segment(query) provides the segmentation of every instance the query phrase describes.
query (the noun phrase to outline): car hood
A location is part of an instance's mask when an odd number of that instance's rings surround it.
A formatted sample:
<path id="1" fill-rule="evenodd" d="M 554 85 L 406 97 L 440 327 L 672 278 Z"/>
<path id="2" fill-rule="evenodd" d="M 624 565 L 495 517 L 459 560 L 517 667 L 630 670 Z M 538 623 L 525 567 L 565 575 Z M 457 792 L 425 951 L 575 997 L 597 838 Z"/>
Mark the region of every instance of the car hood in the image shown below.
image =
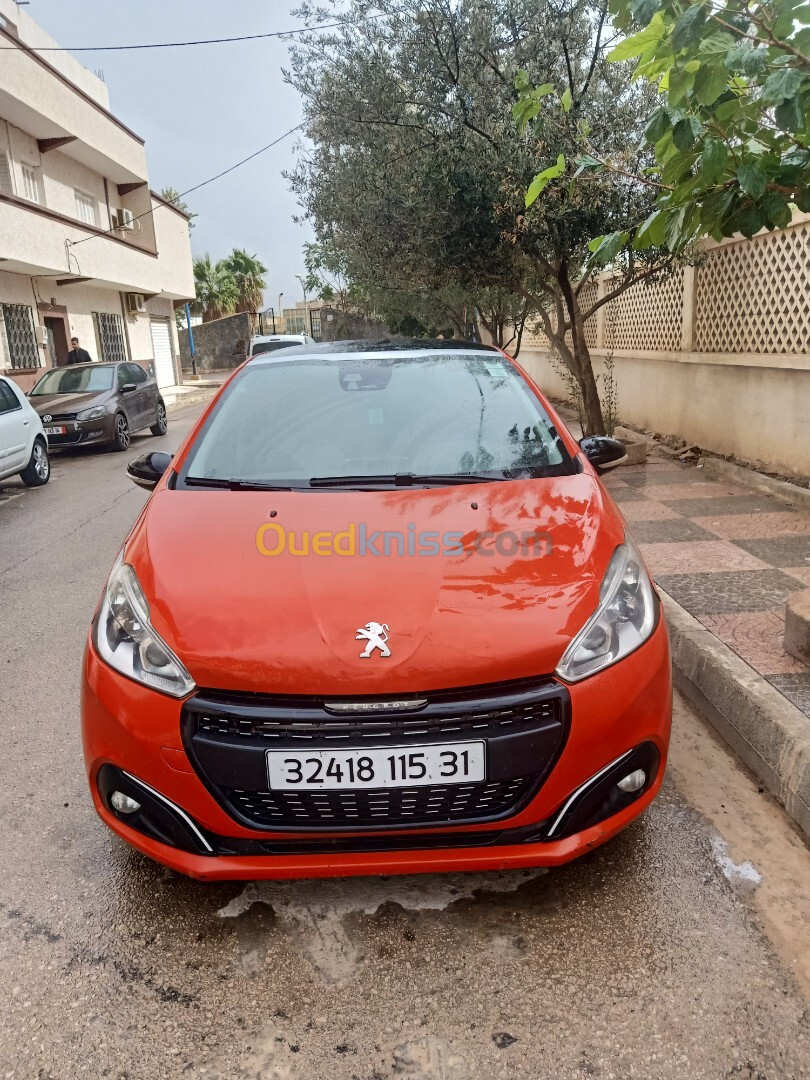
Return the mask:
<path id="1" fill-rule="evenodd" d="M 386 694 L 462 686 L 550 674 L 570 641 L 597 606 L 599 586 L 611 556 L 624 534 L 622 517 L 592 474 L 556 478 L 401 491 L 289 493 L 157 489 L 131 536 L 124 557 L 135 568 L 148 599 L 155 628 L 182 659 L 198 686 L 209 688 L 293 694 Z M 299 550 L 305 533 L 348 533 L 353 523 L 357 548 L 364 524 L 368 541 L 381 551 L 384 539 L 372 540 L 374 532 L 399 531 L 405 540 L 423 531 L 460 536 L 460 554 L 418 555 L 384 553 L 263 555 L 256 544 L 258 527 L 271 522 L 283 528 Z M 388 625 L 390 656 L 359 656 L 367 643 L 356 634 L 370 622 Z M 549 539 L 533 544 L 535 554 L 520 550 L 520 538 L 547 532 Z M 494 548 L 492 538 L 507 530 L 517 537 Z M 265 533 L 266 551 L 276 547 L 277 532 Z"/>
<path id="2" fill-rule="evenodd" d="M 98 405 L 104 404 L 110 396 L 110 391 L 99 392 L 95 391 L 79 393 L 40 395 L 29 397 L 30 403 L 40 416 L 47 414 L 59 415 L 74 414 L 82 410 Z"/>

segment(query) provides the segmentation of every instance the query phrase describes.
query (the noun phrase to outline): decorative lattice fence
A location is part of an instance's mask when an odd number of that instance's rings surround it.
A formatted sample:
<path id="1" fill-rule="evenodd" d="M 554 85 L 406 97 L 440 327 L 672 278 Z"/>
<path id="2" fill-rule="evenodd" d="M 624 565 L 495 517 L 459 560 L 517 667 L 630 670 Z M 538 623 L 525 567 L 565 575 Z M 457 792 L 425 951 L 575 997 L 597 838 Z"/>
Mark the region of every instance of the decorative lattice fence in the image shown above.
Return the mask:
<path id="1" fill-rule="evenodd" d="M 700 352 L 782 354 L 810 352 L 810 222 L 800 222 L 787 229 L 764 234 L 747 241 L 731 243 L 711 251 L 705 264 L 698 269 L 695 298 L 694 350 Z"/>
<path id="2" fill-rule="evenodd" d="M 606 333 L 603 347 L 624 350 L 665 352 L 679 350 L 682 336 L 684 273 L 679 270 L 649 285 L 643 282 L 627 290 L 606 306 L 605 325 Z"/>

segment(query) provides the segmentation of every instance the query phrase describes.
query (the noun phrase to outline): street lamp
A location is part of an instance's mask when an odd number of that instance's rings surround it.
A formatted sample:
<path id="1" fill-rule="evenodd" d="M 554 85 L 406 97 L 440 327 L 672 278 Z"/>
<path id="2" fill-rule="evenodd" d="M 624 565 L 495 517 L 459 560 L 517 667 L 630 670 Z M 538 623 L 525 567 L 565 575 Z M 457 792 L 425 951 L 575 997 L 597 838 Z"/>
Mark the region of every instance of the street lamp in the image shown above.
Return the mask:
<path id="1" fill-rule="evenodd" d="M 305 332 L 310 334 L 309 314 L 308 301 L 304 279 L 299 275 L 295 275 L 296 278 L 301 284 L 304 299 L 305 315 Z"/>
<path id="2" fill-rule="evenodd" d="M 279 322 L 279 327 L 281 327 L 281 322 L 283 318 L 283 311 L 282 306 L 283 292 L 278 293 L 278 309 L 277 307 Z M 275 331 L 275 325 L 274 327 L 274 333 Z"/>

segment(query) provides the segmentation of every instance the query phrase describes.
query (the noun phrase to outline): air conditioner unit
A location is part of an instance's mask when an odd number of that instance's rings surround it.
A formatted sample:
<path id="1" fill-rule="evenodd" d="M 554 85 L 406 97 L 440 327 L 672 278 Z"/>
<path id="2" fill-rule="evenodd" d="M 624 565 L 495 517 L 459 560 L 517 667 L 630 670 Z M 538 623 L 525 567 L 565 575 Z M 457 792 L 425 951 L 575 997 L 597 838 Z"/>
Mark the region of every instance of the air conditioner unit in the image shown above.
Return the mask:
<path id="1" fill-rule="evenodd" d="M 133 293 L 127 293 L 127 306 L 130 313 L 142 313 L 146 311 L 146 301 L 143 294 Z"/>
<path id="2" fill-rule="evenodd" d="M 126 231 L 134 231 L 136 226 L 135 221 L 135 216 L 132 210 L 125 208 L 120 208 L 113 212 L 113 228 Z"/>

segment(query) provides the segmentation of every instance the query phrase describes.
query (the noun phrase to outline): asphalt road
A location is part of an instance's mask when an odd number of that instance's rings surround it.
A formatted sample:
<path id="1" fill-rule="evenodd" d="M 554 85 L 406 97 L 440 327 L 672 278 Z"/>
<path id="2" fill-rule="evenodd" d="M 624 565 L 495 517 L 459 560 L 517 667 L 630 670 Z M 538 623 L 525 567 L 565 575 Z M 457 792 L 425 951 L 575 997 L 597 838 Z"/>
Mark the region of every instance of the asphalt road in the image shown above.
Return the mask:
<path id="1" fill-rule="evenodd" d="M 31 492 L 10 483 L 0 488 L 0 823 L 0 1077 L 69 1080 L 79 1076 L 151 1080 L 202 1075 L 217 1080 L 384 1080 L 488 1080 L 492 1077 L 783 1080 L 810 1076 L 810 1035 L 807 1006 L 810 989 L 810 854 L 784 816 L 684 704 L 677 701 L 672 762 L 662 794 L 643 819 L 608 846 L 562 870 L 320 882 L 201 885 L 175 876 L 127 849 L 96 820 L 85 784 L 79 735 L 78 682 L 85 631 L 113 558 L 146 497 L 124 478 L 125 455 L 96 452 L 57 460 L 51 485 Z M 197 411 L 175 414 L 165 439 L 137 438 L 132 448 L 175 448 Z"/>

